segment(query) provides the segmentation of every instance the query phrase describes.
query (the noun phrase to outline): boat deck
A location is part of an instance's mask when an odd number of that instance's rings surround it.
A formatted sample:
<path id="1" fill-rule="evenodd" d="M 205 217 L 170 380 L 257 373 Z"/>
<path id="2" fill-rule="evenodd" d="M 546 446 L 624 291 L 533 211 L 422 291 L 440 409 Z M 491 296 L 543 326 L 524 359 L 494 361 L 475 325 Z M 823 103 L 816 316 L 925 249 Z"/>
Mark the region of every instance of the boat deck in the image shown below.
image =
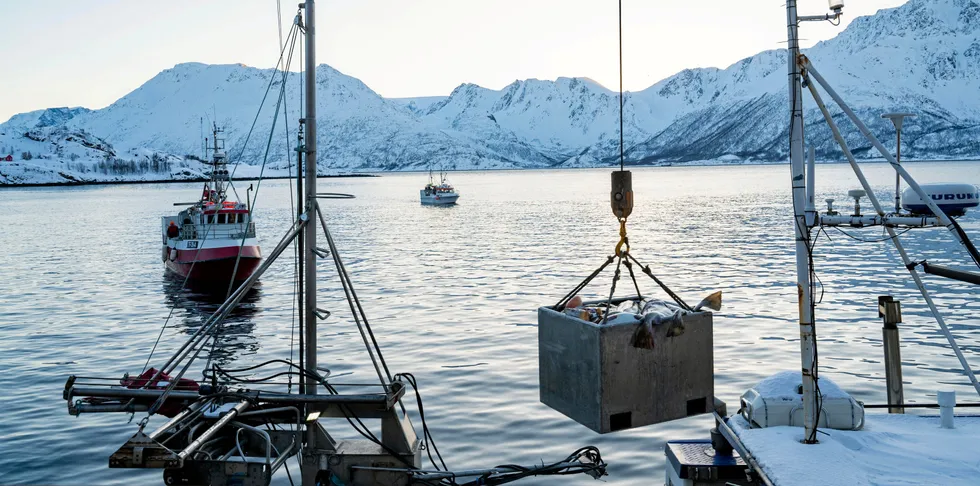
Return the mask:
<path id="1" fill-rule="evenodd" d="M 980 441 L 980 416 L 956 416 L 954 429 L 940 429 L 939 416 L 920 416 L 882 413 L 866 415 L 864 429 L 857 431 L 820 429 L 819 444 L 802 445 L 803 428 L 783 426 L 752 430 L 743 416 L 735 416 L 727 422 L 776 486 L 812 485 L 976 485 L 980 480 L 980 457 L 977 453 L 977 445 Z"/>

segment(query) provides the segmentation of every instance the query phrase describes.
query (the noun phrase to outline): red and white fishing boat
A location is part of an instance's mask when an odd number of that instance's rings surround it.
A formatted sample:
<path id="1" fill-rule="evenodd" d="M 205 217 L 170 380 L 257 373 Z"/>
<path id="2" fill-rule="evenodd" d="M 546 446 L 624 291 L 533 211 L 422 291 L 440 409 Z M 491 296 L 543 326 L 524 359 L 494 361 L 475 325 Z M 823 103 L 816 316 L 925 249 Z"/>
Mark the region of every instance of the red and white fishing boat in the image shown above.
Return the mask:
<path id="1" fill-rule="evenodd" d="M 249 205 L 241 202 L 226 192 L 230 186 L 230 178 L 225 155 L 219 136 L 222 131 L 215 127 L 211 179 L 205 183 L 202 197 L 175 216 L 162 217 L 162 257 L 168 269 L 184 277 L 201 282 L 218 282 L 241 281 L 247 279 L 259 265 L 261 256 Z M 176 203 L 183 206 L 188 203 Z"/>

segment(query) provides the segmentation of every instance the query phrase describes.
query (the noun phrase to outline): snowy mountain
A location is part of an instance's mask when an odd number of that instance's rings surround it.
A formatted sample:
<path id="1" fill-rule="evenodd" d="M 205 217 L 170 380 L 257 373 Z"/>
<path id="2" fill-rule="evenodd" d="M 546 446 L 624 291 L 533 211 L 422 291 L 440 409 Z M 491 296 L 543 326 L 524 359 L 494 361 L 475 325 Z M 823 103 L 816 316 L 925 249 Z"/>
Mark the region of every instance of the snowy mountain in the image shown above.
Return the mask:
<path id="1" fill-rule="evenodd" d="M 0 155 L 13 154 L 15 162 L 0 162 L 0 184 L 105 180 L 183 179 L 201 176 L 202 140 L 213 122 L 224 128 L 225 145 L 232 161 L 241 160 L 239 176 L 286 174 L 296 137 L 301 75 L 238 65 L 208 65 L 189 62 L 164 71 L 104 109 L 55 108 L 16 115 L 0 126 Z M 532 79 L 516 81 L 499 91 L 464 83 L 447 96 L 387 100 L 356 79 L 323 64 L 317 68 L 319 157 L 322 173 L 361 171 L 423 169 L 429 166 L 468 169 L 594 166 L 614 164 L 618 159 L 619 123 L 618 94 L 586 78 Z M 857 19 L 839 35 L 804 51 L 821 73 L 879 136 L 891 141 L 892 125 L 878 116 L 884 111 L 911 110 L 920 116 L 905 123 L 903 155 L 912 158 L 980 158 L 980 5 L 977 0 L 911 0 L 906 5 Z M 626 156 L 630 165 L 711 160 L 737 161 L 778 161 L 787 157 L 786 51 L 770 50 L 745 59 L 725 68 L 688 69 L 624 98 Z M 814 144 L 821 159 L 840 159 L 840 153 L 809 96 L 805 95 L 808 142 Z M 845 134 L 857 157 L 879 156 L 847 122 Z M 275 119 L 276 95 L 285 81 L 285 115 Z"/>
<path id="2" fill-rule="evenodd" d="M 980 4 L 973 0 L 912 0 L 899 8 L 880 10 L 876 15 L 858 18 L 838 36 L 804 51 L 812 63 L 878 137 L 891 141 L 894 131 L 890 122 L 879 117 L 885 111 L 912 111 L 920 116 L 907 122 L 903 134 L 903 154 L 911 158 L 978 158 L 980 151 Z M 683 72 L 637 94 L 653 106 L 664 106 L 674 119 L 665 129 L 629 150 L 633 162 L 710 159 L 731 155 L 750 160 L 784 160 L 787 156 L 788 115 L 786 111 L 786 51 L 768 51 L 743 60 L 724 70 L 702 69 Z M 805 93 L 804 98 L 808 142 L 816 146 L 818 157 L 840 159 L 840 151 L 815 105 Z M 849 123 L 842 125 L 849 146 L 858 157 L 880 157 Z M 840 111 L 830 107 L 835 116 Z"/>

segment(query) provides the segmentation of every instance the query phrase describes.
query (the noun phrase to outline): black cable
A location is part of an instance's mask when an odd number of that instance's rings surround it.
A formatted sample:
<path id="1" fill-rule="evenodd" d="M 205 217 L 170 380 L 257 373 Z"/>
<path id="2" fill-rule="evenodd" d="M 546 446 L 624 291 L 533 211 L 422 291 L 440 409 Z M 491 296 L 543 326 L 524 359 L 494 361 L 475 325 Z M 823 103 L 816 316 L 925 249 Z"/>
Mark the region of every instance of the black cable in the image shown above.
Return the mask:
<path id="1" fill-rule="evenodd" d="M 819 238 L 821 233 L 823 233 L 829 241 L 833 242 L 822 225 L 818 229 L 817 234 L 813 238 L 809 245 L 809 252 L 812 253 Z M 821 280 L 814 270 L 811 274 L 813 278 L 815 278 L 820 287 L 820 297 L 816 300 L 815 304 L 821 304 L 825 294 L 825 287 Z"/>
<path id="2" fill-rule="evenodd" d="M 346 405 L 339 405 L 339 409 L 341 410 L 351 427 L 362 436 L 381 447 L 389 454 L 410 468 L 415 469 L 414 465 L 410 463 L 403 458 L 395 451 L 391 449 L 380 441 L 360 419 L 355 413 L 354 415 Z M 248 371 L 260 368 L 273 363 L 283 363 L 295 368 L 301 369 L 297 364 L 278 359 L 271 360 L 255 365 L 243 368 L 228 370 L 221 370 L 216 364 L 216 371 L 223 374 L 236 381 L 249 382 L 249 379 L 237 378 L 226 374 L 232 372 Z M 304 369 L 303 374 L 316 380 L 332 394 L 338 394 L 337 390 L 332 386 L 321 376 Z M 216 396 L 223 396 L 227 395 L 232 396 L 232 394 L 219 394 Z M 247 397 L 250 401 L 254 401 L 254 397 Z M 273 376 L 281 376 L 281 373 Z"/>
<path id="3" fill-rule="evenodd" d="M 810 228 L 805 225 L 804 216 L 796 214 L 797 202 L 795 186 L 792 192 L 792 202 L 794 210 L 794 218 L 795 232 L 798 232 L 806 250 L 808 268 L 809 286 L 807 291 L 809 299 L 810 322 L 813 339 L 811 362 L 810 370 L 806 370 L 813 379 L 815 408 L 814 413 L 813 431 L 805 440 L 812 443 L 817 441 L 816 437 L 822 408 L 822 394 L 819 387 L 819 365 L 818 342 L 816 333 L 815 312 L 816 301 L 814 281 L 819 281 L 814 271 L 813 254 L 813 245 L 816 239 L 811 237 Z M 796 107 L 796 90 L 794 86 L 791 90 L 794 102 L 792 106 Z M 791 117 L 791 145 L 792 143 L 792 129 L 795 117 Z"/>
<path id="4" fill-rule="evenodd" d="M 890 236 L 885 237 L 877 239 L 864 239 L 853 235 L 847 232 L 836 226 L 832 227 L 844 235 L 850 238 L 860 242 L 867 243 L 875 243 L 888 241 L 898 237 L 910 231 L 913 228 L 908 228 L 901 232 L 896 233 L 894 237 Z"/>
<path id="5" fill-rule="evenodd" d="M 497 466 L 493 469 L 509 469 L 513 472 L 487 474 L 467 484 L 471 486 L 504 484 L 528 477 L 542 475 L 564 475 L 586 473 L 598 477 L 605 475 L 605 464 L 597 448 L 588 445 L 576 451 L 563 460 L 552 464 L 533 468 L 509 464 Z M 431 450 L 427 448 L 427 452 L 434 467 L 444 473 L 452 474 L 446 466 L 426 422 L 422 400 L 416 377 L 410 373 L 403 373 L 396 376 L 405 378 L 415 391 L 423 428 L 424 444 L 431 444 Z M 353 429 L 368 440 L 374 443 L 404 464 L 409 471 L 418 469 L 380 441 L 361 420 L 345 405 L 340 405 L 340 409 Z M 246 372 L 262 368 L 275 363 L 287 364 L 292 368 L 300 368 L 294 363 L 279 358 L 254 365 L 235 369 L 222 369 L 216 365 L 210 372 L 219 373 L 235 381 L 258 381 L 263 379 L 249 379 L 232 376 L 232 373 Z M 245 400 L 255 405 L 259 399 L 258 394 L 247 394 L 243 389 L 236 392 L 224 391 L 210 395 L 206 398 L 231 397 Z M 441 478 L 436 482 L 423 477 L 413 476 L 411 483 L 438 486 L 460 486 L 454 475 L 448 478 Z M 314 378 L 331 393 L 337 394 L 336 390 L 324 377 L 307 371 L 306 375 Z M 561 466 L 584 458 L 588 459 L 591 463 Z M 440 463 L 438 465 L 431 454 L 433 450 Z M 275 426 L 267 421 L 267 425 Z"/>
<path id="6" fill-rule="evenodd" d="M 404 376 L 412 386 L 415 392 L 419 409 L 419 413 L 423 429 L 423 436 L 432 446 L 442 466 L 442 469 L 448 471 L 448 469 L 431 435 L 426 422 L 422 400 L 416 379 L 414 375 L 410 373 L 401 373 L 395 376 Z M 427 450 L 430 461 L 438 471 L 439 467 L 432 458 L 431 453 Z"/>
<path id="7" fill-rule="evenodd" d="M 476 486 L 505 484 L 528 477 L 544 475 L 567 475 L 585 473 L 592 475 L 597 479 L 602 476 L 606 475 L 606 463 L 602 460 L 600 451 L 595 446 L 586 446 L 577 450 L 561 461 L 550 464 L 532 468 L 511 464 L 499 465 L 494 469 L 514 469 L 513 473 L 499 473 L 495 475 L 487 474 L 475 480 L 463 484 L 460 486 Z M 579 461 L 579 464 L 561 466 L 562 464 Z M 581 462 L 582 458 L 588 459 L 589 463 Z"/>

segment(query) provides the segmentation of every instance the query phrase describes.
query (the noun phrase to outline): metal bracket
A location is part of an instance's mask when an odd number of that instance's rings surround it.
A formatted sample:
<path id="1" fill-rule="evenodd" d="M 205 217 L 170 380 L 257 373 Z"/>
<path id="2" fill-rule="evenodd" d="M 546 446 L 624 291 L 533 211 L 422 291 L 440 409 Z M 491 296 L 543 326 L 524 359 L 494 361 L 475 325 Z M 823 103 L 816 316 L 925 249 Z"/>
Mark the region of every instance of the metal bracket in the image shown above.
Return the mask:
<path id="1" fill-rule="evenodd" d="M 878 317 L 884 319 L 884 325 L 887 327 L 892 327 L 902 322 L 901 307 L 900 301 L 894 300 L 892 296 L 878 296 Z"/>
<path id="2" fill-rule="evenodd" d="M 133 465 L 143 465 L 143 446 L 133 446 Z"/>
<path id="3" fill-rule="evenodd" d="M 152 439 L 142 432 L 138 432 L 126 442 L 126 443 L 109 457 L 109 468 L 170 468 L 181 467 L 182 462 L 176 453 Z"/>
<path id="4" fill-rule="evenodd" d="M 319 308 L 315 308 L 314 312 L 319 319 L 321 320 L 325 320 L 330 317 L 331 313 L 330 311 L 323 309 Z"/>
<path id="5" fill-rule="evenodd" d="M 329 250 L 321 247 L 316 247 L 311 251 L 316 255 L 321 258 L 327 258 L 330 254 Z"/>

